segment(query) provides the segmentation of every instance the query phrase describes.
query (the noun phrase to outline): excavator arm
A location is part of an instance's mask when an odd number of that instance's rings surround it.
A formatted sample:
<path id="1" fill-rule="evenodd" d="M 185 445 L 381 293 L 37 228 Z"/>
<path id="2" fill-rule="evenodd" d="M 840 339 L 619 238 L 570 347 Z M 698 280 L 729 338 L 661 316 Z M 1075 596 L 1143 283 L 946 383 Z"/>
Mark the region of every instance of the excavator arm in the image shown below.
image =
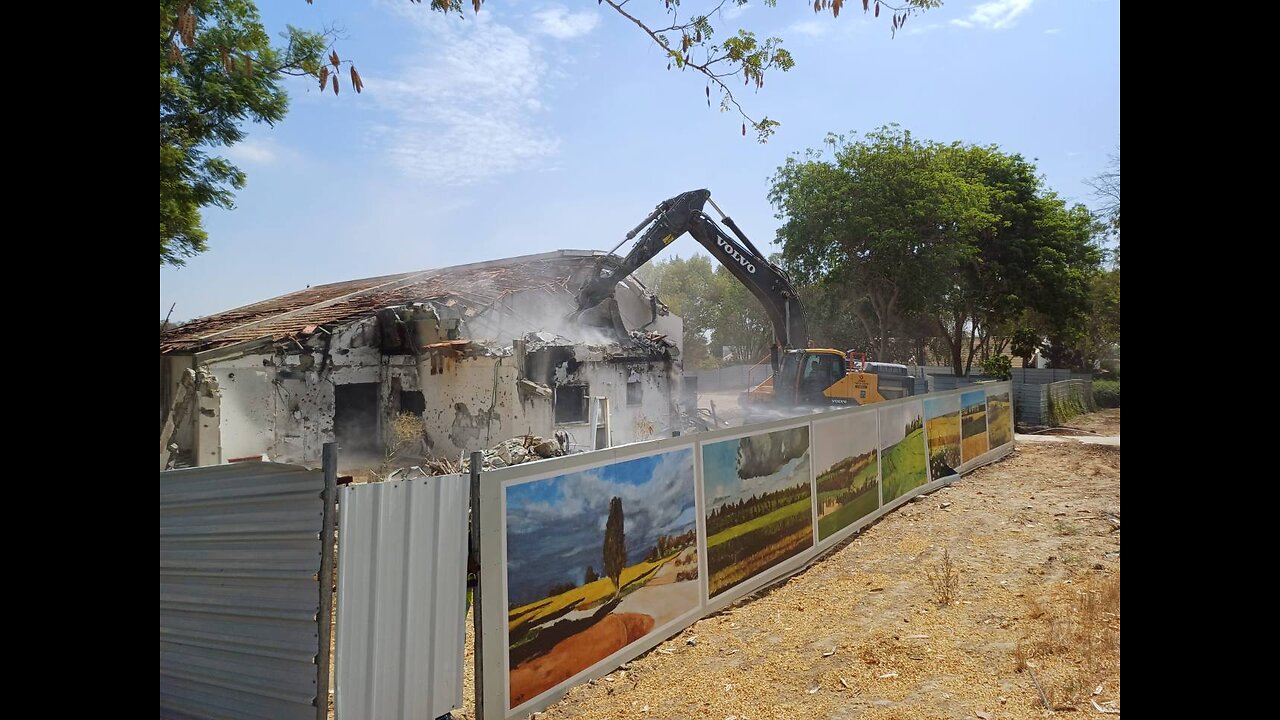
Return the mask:
<path id="1" fill-rule="evenodd" d="M 719 211 L 706 189 L 687 192 L 660 203 L 655 210 L 628 234 L 623 242 L 646 230 L 630 251 L 620 262 L 612 253 L 602 258 L 593 277 L 584 284 L 578 295 L 578 317 L 585 322 L 614 328 L 620 335 L 625 335 L 614 297 L 617 283 L 648 262 L 672 242 L 687 232 L 733 274 L 763 306 L 774 328 L 775 342 L 781 348 L 805 347 L 808 342 L 806 321 L 798 296 L 786 275 L 760 252 L 730 218 L 721 213 L 722 220 L 737 237 L 728 236 L 702 209 L 709 202 Z"/>

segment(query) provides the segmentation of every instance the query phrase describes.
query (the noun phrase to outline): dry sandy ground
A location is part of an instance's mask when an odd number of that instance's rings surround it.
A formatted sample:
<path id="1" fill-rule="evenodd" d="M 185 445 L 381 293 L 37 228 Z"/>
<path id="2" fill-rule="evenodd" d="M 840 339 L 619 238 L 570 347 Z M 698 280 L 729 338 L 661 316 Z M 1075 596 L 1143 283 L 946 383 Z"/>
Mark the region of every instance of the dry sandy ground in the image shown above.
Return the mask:
<path id="1" fill-rule="evenodd" d="M 574 688 L 539 718 L 648 718 L 736 720 L 775 718 L 904 719 L 967 718 L 1041 718 L 1046 714 L 1037 681 L 1052 706 L 1077 708 L 1083 716 L 1104 717 L 1097 708 L 1119 708 L 1119 448 L 1065 443 L 1021 445 L 1014 454 L 897 511 L 786 583 L 698 623 L 608 677 Z M 942 607 L 928 573 L 939 574 L 944 550 L 949 551 L 957 579 L 956 600 Z M 1118 435 L 1119 410 L 1078 418 L 1072 425 Z M 466 710 L 454 717 L 471 717 L 471 655 L 467 658 Z"/>
<path id="2" fill-rule="evenodd" d="M 1120 408 L 1106 409 L 1099 412 L 1085 415 L 1073 419 L 1067 423 L 1068 427 L 1091 431 L 1104 435 L 1120 435 Z"/>

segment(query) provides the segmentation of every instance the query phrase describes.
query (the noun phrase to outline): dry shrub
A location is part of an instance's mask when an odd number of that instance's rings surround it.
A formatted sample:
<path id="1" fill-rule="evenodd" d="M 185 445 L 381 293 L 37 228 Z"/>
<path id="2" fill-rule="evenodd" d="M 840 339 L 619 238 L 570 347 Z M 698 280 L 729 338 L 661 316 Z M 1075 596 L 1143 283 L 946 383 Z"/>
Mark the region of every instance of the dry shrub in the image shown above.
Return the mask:
<path id="1" fill-rule="evenodd" d="M 376 473 L 379 478 L 385 478 L 395 467 L 405 453 L 423 448 L 426 437 L 426 425 L 420 416 L 414 413 L 405 412 L 394 415 L 388 427 L 388 435 L 384 453 L 384 459 Z"/>
<path id="2" fill-rule="evenodd" d="M 1051 679 L 1043 677 L 1045 693 L 1054 709 L 1069 709 L 1087 700 L 1092 688 L 1113 680 L 1120 662 L 1119 576 L 1096 578 L 1064 610 L 1028 598 L 1029 615 L 1040 621 L 1031 636 L 1018 642 L 1013 651 L 1015 671 L 1025 671 L 1029 659 L 1057 657 L 1051 665 L 1059 670 L 1050 673 Z"/>
<path id="3" fill-rule="evenodd" d="M 1037 598 L 1030 596 L 1025 597 L 1025 602 L 1028 612 L 1028 617 L 1032 619 L 1038 619 L 1042 617 L 1047 613 Z"/>
<path id="4" fill-rule="evenodd" d="M 955 566 L 950 558 L 949 549 L 944 549 L 943 559 L 932 568 L 926 570 L 927 577 L 932 587 L 935 601 L 938 605 L 944 607 L 953 603 L 957 599 L 959 588 L 959 576 Z"/>

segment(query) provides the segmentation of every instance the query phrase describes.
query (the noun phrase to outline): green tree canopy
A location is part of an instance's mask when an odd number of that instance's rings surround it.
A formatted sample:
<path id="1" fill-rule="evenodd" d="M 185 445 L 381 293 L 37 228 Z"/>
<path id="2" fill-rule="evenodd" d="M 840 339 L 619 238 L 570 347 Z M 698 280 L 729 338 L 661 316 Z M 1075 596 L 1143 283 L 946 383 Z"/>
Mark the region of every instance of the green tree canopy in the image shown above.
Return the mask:
<path id="1" fill-rule="evenodd" d="M 880 358 L 888 357 L 888 341 L 914 321 L 928 320 L 943 338 L 956 375 L 968 374 L 980 339 L 1032 309 L 1047 319 L 1047 332 L 1065 344 L 1082 337 L 1089 306 L 1089 287 L 1101 257 L 1093 241 L 1098 226 L 1084 206 L 1070 207 L 1043 186 L 1034 166 L 1019 155 L 1002 152 L 998 147 L 922 141 L 893 124 L 852 140 L 834 134 L 828 137 L 825 150 L 811 150 L 788 159 L 775 175 L 770 196 L 784 222 L 778 233 L 785 263 L 804 282 L 826 290 L 829 302 L 842 304 L 877 344 Z"/>

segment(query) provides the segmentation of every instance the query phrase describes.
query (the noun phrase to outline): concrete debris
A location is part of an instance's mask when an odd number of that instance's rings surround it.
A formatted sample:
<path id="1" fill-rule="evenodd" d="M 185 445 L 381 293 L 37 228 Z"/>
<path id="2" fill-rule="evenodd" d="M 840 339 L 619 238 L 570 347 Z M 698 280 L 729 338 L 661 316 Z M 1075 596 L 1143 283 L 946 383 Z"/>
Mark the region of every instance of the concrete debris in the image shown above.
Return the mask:
<path id="1" fill-rule="evenodd" d="M 630 335 L 631 345 L 635 348 L 654 354 L 660 355 L 665 354 L 675 357 L 680 355 L 675 343 L 667 339 L 666 335 L 652 332 L 632 331 Z"/>
<path id="2" fill-rule="evenodd" d="M 526 344 L 527 350 L 535 350 L 547 347 L 569 347 L 577 345 L 575 341 L 558 334 L 543 331 L 527 333 L 523 338 Z"/>
<path id="3" fill-rule="evenodd" d="M 632 331 L 625 345 L 615 342 L 595 343 L 588 341 L 577 341 L 558 334 L 543 331 L 527 333 L 522 337 L 527 352 L 533 352 L 547 348 L 556 347 L 572 348 L 575 360 L 581 362 L 596 361 L 608 358 L 633 357 L 678 357 L 679 351 L 675 342 L 668 339 L 666 335 L 654 332 Z"/>
<path id="4" fill-rule="evenodd" d="M 557 433 L 557 437 L 547 439 L 534 435 L 520 436 L 503 441 L 492 447 L 482 451 L 483 461 L 482 472 L 565 455 L 567 436 L 563 433 Z M 448 471 L 465 473 L 470 472 L 470 458 L 463 457 L 456 470 Z M 448 474 L 446 471 L 433 474 Z"/>

